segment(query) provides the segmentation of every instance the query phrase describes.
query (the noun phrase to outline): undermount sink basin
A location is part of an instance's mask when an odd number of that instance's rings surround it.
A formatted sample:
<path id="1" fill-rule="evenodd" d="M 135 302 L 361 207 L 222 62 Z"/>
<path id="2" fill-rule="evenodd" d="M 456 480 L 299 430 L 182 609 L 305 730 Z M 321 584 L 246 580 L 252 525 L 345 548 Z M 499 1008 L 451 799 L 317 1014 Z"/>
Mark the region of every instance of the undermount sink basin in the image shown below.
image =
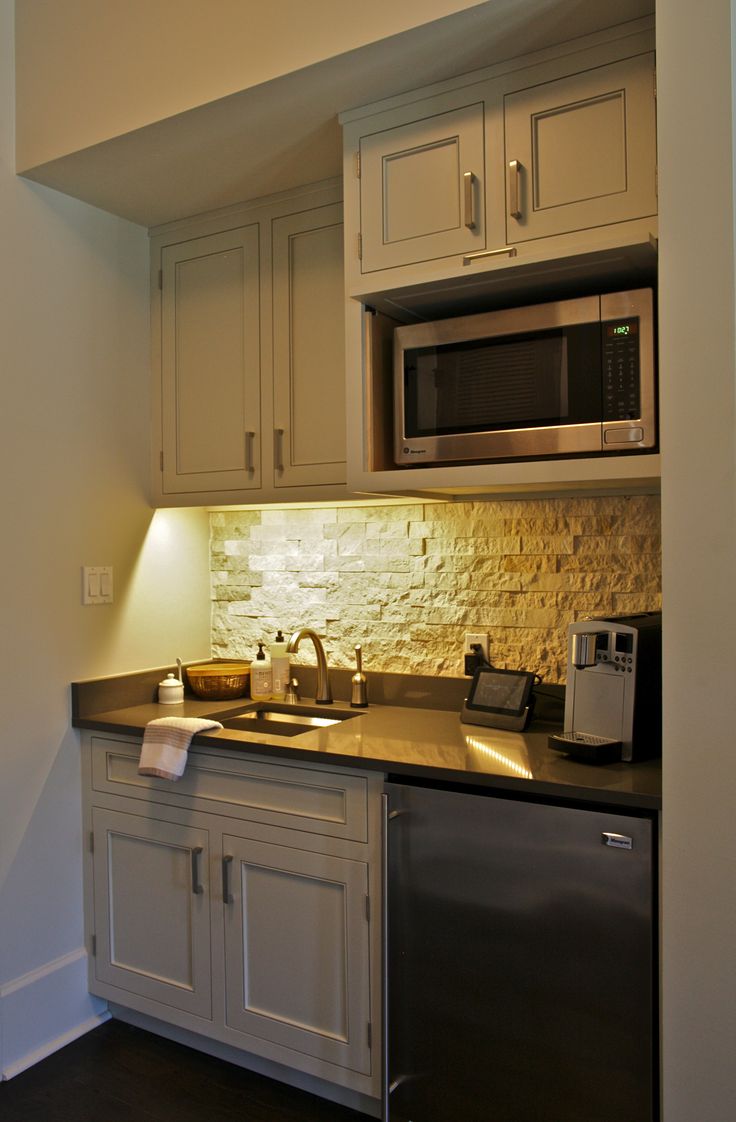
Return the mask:
<path id="1" fill-rule="evenodd" d="M 262 702 L 214 716 L 227 729 L 240 729 L 253 732 L 269 732 L 282 736 L 295 736 L 314 729 L 332 726 L 359 715 L 359 713 L 332 709 L 326 706 L 324 714 L 310 707 Z"/>

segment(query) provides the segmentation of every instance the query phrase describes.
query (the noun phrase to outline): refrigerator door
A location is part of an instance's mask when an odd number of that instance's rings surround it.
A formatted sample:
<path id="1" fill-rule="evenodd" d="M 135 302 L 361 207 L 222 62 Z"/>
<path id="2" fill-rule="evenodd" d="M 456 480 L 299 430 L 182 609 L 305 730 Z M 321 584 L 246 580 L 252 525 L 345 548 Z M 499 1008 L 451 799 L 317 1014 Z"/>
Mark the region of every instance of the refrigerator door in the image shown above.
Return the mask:
<path id="1" fill-rule="evenodd" d="M 655 1122 L 654 822 L 649 818 L 388 783 L 389 806 L 387 875 L 388 943 L 388 1106 L 390 1122 L 541 1122 Z"/>

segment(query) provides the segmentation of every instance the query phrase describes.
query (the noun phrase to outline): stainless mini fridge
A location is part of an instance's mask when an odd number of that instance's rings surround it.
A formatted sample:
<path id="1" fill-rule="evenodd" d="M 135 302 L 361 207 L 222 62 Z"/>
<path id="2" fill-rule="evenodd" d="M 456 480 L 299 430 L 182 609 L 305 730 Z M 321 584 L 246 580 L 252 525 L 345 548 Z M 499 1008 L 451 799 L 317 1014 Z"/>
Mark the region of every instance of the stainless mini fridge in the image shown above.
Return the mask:
<path id="1" fill-rule="evenodd" d="M 523 800 L 496 794 L 387 783 L 384 1115 L 387 1122 L 655 1122 L 658 1117 L 656 989 L 656 819 L 651 815 Z"/>

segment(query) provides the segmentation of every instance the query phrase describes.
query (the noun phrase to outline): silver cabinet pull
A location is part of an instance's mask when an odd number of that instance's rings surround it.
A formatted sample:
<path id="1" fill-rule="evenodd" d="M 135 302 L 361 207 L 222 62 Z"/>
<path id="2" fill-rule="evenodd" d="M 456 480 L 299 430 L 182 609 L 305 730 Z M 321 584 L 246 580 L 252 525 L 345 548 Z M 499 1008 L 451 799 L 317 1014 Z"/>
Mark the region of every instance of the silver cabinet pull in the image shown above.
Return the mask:
<path id="1" fill-rule="evenodd" d="M 203 846 L 192 847 L 191 854 L 191 869 L 192 893 L 198 895 L 203 893 L 204 889 L 199 876 L 199 859 L 203 851 Z"/>
<path id="2" fill-rule="evenodd" d="M 274 469 L 279 472 L 284 472 L 283 453 L 283 440 L 285 430 L 282 428 L 274 428 Z"/>
<path id="3" fill-rule="evenodd" d="M 227 904 L 233 903 L 233 897 L 230 888 L 229 879 L 230 869 L 233 859 L 233 855 L 224 855 L 222 859 L 222 890 L 223 902 Z"/>
<path id="4" fill-rule="evenodd" d="M 468 265 L 477 260 L 504 255 L 511 257 L 515 257 L 518 253 L 516 247 L 506 246 L 490 250 L 480 251 L 470 254 L 463 255 L 462 265 Z"/>
<path id="5" fill-rule="evenodd" d="M 517 220 L 521 219 L 522 215 L 520 203 L 520 178 L 522 166 L 518 160 L 510 160 L 508 166 L 509 216 Z"/>
<path id="6" fill-rule="evenodd" d="M 468 171 L 463 174 L 464 188 L 464 225 L 470 230 L 474 230 L 476 226 L 474 207 L 475 198 L 474 185 L 475 177 L 472 172 Z"/>
<path id="7" fill-rule="evenodd" d="M 246 450 L 246 469 L 249 474 L 253 474 L 255 470 L 254 458 L 253 449 L 254 451 L 255 432 L 251 430 L 245 432 Z"/>

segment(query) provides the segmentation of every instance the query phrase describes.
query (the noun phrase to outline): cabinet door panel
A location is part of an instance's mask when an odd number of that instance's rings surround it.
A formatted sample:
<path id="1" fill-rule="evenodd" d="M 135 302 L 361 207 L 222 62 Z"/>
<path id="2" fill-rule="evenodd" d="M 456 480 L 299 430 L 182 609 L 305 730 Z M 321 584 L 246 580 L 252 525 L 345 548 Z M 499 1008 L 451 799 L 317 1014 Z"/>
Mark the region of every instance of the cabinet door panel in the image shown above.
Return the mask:
<path id="1" fill-rule="evenodd" d="M 362 272 L 369 272 L 447 256 L 479 251 L 485 248 L 484 187 L 484 106 L 480 103 L 365 136 L 360 141 L 361 185 Z M 465 173 L 472 174 L 466 198 Z"/>
<path id="2" fill-rule="evenodd" d="M 274 426 L 276 430 L 275 483 L 277 487 L 341 483 L 345 481 L 345 359 L 342 206 L 332 205 L 277 219 L 273 223 L 273 280 Z"/>
<path id="3" fill-rule="evenodd" d="M 653 55 L 646 54 L 520 91 L 505 97 L 507 180 L 507 236 L 510 243 L 600 226 L 657 214 Z M 514 160 L 520 165 L 517 173 L 511 165 Z M 513 204 L 518 190 L 518 210 Z"/>
<path id="4" fill-rule="evenodd" d="M 95 977 L 100 981 L 178 1009 L 206 1017 L 211 1017 L 209 898 L 207 890 L 207 831 L 96 808 L 93 812 L 96 952 Z"/>
<path id="5" fill-rule="evenodd" d="M 226 1020 L 232 1028 L 332 1063 L 366 1073 L 370 1070 L 367 1023 L 369 1015 L 369 950 L 365 900 L 368 889 L 367 866 L 360 862 L 287 847 L 228 837 L 224 839 L 224 854 L 232 857 L 231 902 L 225 902 L 226 956 Z"/>
<path id="6" fill-rule="evenodd" d="M 258 261 L 258 226 L 254 225 L 193 240 L 163 249 L 162 342 L 162 410 L 164 461 L 163 488 L 168 493 L 254 488 L 260 485 L 260 469 L 257 463 L 260 428 L 260 367 Z"/>

